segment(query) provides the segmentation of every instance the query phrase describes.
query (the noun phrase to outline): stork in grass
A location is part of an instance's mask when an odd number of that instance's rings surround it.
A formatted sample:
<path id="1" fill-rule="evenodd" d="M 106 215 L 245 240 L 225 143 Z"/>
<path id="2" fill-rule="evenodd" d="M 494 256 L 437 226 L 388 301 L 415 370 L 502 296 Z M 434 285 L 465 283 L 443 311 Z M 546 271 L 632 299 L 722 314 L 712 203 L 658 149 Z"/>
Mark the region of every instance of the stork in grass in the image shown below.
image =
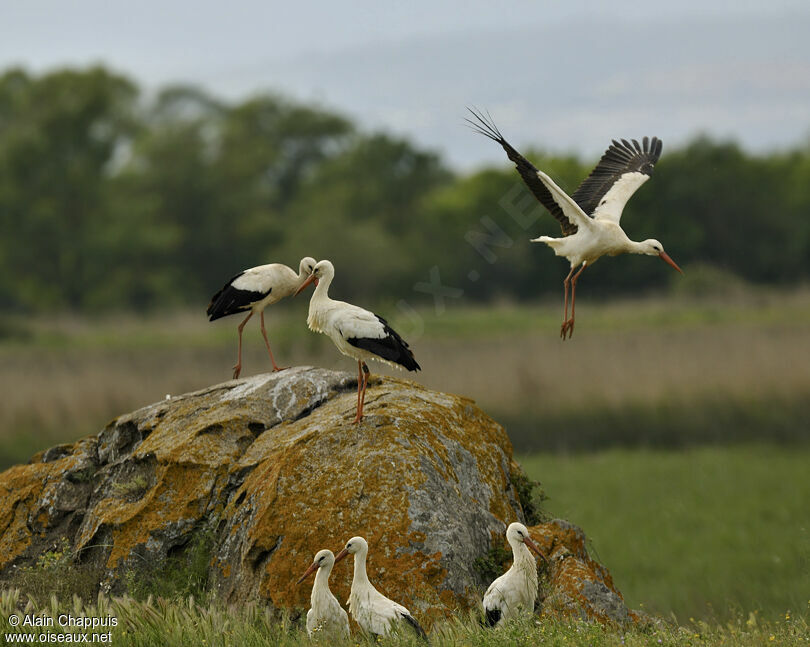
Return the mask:
<path id="1" fill-rule="evenodd" d="M 242 332 L 249 319 L 256 313 L 260 313 L 261 331 L 275 372 L 283 369 L 276 364 L 269 342 L 264 321 L 264 309 L 286 297 L 293 295 L 310 276 L 316 263 L 312 257 L 305 257 L 300 260 L 298 273 L 286 265 L 277 263 L 262 265 L 245 270 L 231 278 L 212 298 L 206 311 L 210 321 L 234 314 L 249 311 L 238 327 L 238 360 L 233 369 L 233 379 L 239 378 L 242 366 Z"/>
<path id="2" fill-rule="evenodd" d="M 307 632 L 310 638 L 321 637 L 328 639 L 344 640 L 348 638 L 350 633 L 349 628 L 348 615 L 331 592 L 328 581 L 335 562 L 335 557 L 331 550 L 324 549 L 315 554 L 314 560 L 297 582 L 298 585 L 314 572 L 316 573 L 311 595 L 311 609 L 307 612 L 306 623 Z"/>
<path id="3" fill-rule="evenodd" d="M 415 632 L 419 638 L 427 641 L 427 637 L 423 629 L 404 606 L 393 601 L 381 594 L 369 581 L 366 568 L 368 545 L 363 537 L 355 536 L 348 541 L 345 546 L 335 557 L 336 564 L 350 554 L 354 555 L 354 569 L 348 605 L 353 618 L 364 631 L 374 636 L 384 636 L 399 625 L 407 626 Z"/>
<path id="4" fill-rule="evenodd" d="M 644 137 L 641 144 L 636 140 L 614 140 L 590 174 L 570 197 L 546 174 L 536 168 L 507 142 L 489 116 L 468 108 L 475 120 L 466 119 L 475 131 L 499 143 L 515 165 L 523 180 L 538 200 L 561 224 L 563 238 L 541 236 L 531 241 L 545 243 L 553 249 L 556 255 L 565 257 L 572 267 L 564 280 L 564 316 L 560 334 L 563 340 L 573 335 L 575 316 L 575 295 L 577 280 L 587 266 L 591 265 L 602 256 L 629 253 L 657 256 L 681 273 L 683 272 L 664 250 L 662 244 L 653 238 L 638 242 L 629 239 L 619 224 L 623 208 L 638 188 L 651 177 L 662 150 L 662 142 L 657 138 Z M 571 316 L 568 318 L 569 288 L 570 292 Z"/>
<path id="5" fill-rule="evenodd" d="M 355 423 L 359 423 L 363 416 L 364 401 L 369 375 L 367 360 L 375 360 L 397 368 L 404 368 L 410 371 L 419 371 L 420 367 L 408 345 L 397 332 L 392 329 L 385 319 L 367 310 L 351 304 L 331 299 L 327 293 L 335 274 L 334 265 L 327 260 L 322 260 L 314 266 L 311 274 L 298 289 L 296 294 L 314 282 L 316 286 L 310 301 L 307 323 L 311 330 L 325 334 L 331 339 L 341 353 L 358 360 L 358 390 Z"/>
<path id="6" fill-rule="evenodd" d="M 506 537 L 513 554 L 513 564 L 505 573 L 493 581 L 484 595 L 483 604 L 485 614 L 484 623 L 488 626 L 494 626 L 525 613 L 532 613 L 538 593 L 538 580 L 536 563 L 528 548 L 546 560 L 544 555 L 532 540 L 527 529 L 523 524 L 516 522 L 508 525 Z"/>

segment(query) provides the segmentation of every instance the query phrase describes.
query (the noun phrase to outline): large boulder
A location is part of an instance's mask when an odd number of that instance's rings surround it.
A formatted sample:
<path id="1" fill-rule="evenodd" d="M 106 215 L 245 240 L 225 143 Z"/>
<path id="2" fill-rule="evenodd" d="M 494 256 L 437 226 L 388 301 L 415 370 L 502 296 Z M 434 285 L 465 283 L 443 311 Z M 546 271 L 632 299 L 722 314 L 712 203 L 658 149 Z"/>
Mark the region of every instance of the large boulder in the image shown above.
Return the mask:
<path id="1" fill-rule="evenodd" d="M 364 421 L 353 425 L 357 380 L 345 373 L 307 367 L 231 381 L 193 393 L 167 399 L 115 419 L 99 435 L 51 449 L 0 475 L 0 569 L 28 563 L 67 536 L 81 561 L 101 564 L 105 586 L 119 591 L 126 573 L 156 568 L 204 529 L 214 534 L 210 569 L 219 594 L 229 603 L 264 598 L 279 608 L 306 604 L 309 587 L 294 584 L 319 548 L 337 550 L 354 534 L 364 535 L 371 545 L 369 569 L 379 586 L 419 612 L 430 606 L 467 607 L 475 602 L 482 584 L 472 566 L 509 521 L 523 516 L 511 479 L 517 469 L 505 431 L 466 398 L 431 391 L 413 382 L 387 378 L 370 383 Z M 351 568 L 340 564 L 333 577 L 335 590 L 346 598 Z"/>
<path id="2" fill-rule="evenodd" d="M 161 401 L 115 419 L 97 435 L 35 455 L 31 461 L 0 474 L 0 580 L 18 567 L 35 564 L 39 556 L 68 540 L 75 561 L 94 567 L 100 589 L 120 594 L 130 583 L 157 571 L 202 535 L 210 538 L 206 576 L 219 598 L 231 604 L 263 599 L 276 608 L 302 607 L 308 603 L 309 585 L 294 585 L 319 548 L 339 550 L 351 535 L 364 535 L 370 543 L 369 572 L 377 586 L 424 618 L 477 606 L 486 583 L 473 564 L 503 542 L 505 525 L 524 516 L 515 483 L 522 477 L 505 430 L 464 397 L 439 393 L 405 380 L 386 378 L 370 382 L 363 422 L 354 425 L 357 379 L 346 373 L 300 367 L 225 383 Z M 333 571 L 332 587 L 340 599 L 347 600 L 352 566 L 343 562 Z M 568 604 L 570 598 L 548 597 Z"/>

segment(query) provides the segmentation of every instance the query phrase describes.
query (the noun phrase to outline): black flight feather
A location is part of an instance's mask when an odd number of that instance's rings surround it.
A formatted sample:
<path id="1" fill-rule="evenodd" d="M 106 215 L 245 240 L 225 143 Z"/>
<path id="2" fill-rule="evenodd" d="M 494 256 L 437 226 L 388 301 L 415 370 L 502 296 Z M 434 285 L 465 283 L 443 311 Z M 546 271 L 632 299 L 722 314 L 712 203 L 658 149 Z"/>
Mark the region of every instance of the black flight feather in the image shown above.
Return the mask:
<path id="1" fill-rule="evenodd" d="M 473 130 L 499 143 L 504 149 L 509 159 L 514 163 L 524 182 L 543 206 L 559 221 L 564 236 L 576 233 L 578 227 L 569 221 L 559 204 L 555 201 L 552 195 L 537 174 L 538 169 L 509 144 L 498 130 L 489 114 L 485 117 L 480 111 L 476 111 L 468 107 L 468 110 L 476 120 L 465 119 Z"/>
<path id="2" fill-rule="evenodd" d="M 243 275 L 243 271 L 230 279 L 212 298 L 207 308 L 206 314 L 209 316 L 209 321 L 213 321 L 220 318 L 248 310 L 255 303 L 262 300 L 272 292 L 272 287 L 265 292 L 247 290 L 243 290 L 233 287 L 233 282 Z"/>
<path id="3" fill-rule="evenodd" d="M 651 177 L 655 164 L 659 159 L 662 149 L 662 141 L 656 137 L 644 137 L 641 144 L 636 140 L 629 142 L 623 138 L 620 142 L 614 140 L 591 173 L 580 185 L 571 197 L 575 200 L 586 214 L 591 215 L 597 207 L 604 196 L 621 176 L 626 173 L 638 172 Z"/>
<path id="4" fill-rule="evenodd" d="M 347 338 L 347 342 L 353 346 L 370 352 L 382 358 L 396 363 L 411 371 L 417 371 L 421 369 L 408 345 L 397 332 L 390 327 L 386 320 L 379 316 L 375 315 L 384 328 L 385 337 L 379 338 Z"/>

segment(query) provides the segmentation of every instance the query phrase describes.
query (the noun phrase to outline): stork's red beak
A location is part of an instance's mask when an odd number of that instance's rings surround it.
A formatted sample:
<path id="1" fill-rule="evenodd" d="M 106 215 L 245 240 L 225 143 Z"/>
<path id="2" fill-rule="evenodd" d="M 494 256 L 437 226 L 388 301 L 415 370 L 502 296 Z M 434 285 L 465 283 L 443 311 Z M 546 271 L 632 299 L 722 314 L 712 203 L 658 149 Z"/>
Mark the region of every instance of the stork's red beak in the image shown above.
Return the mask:
<path id="1" fill-rule="evenodd" d="M 682 274 L 684 273 L 681 269 L 666 252 L 662 251 L 659 255 L 660 258 L 676 270 Z"/>
<path id="2" fill-rule="evenodd" d="M 545 555 L 541 552 L 539 548 L 529 536 L 524 538 L 524 543 L 539 556 L 543 558 L 544 561 L 549 562 Z"/>
<path id="3" fill-rule="evenodd" d="M 311 564 L 301 577 L 300 577 L 296 583 L 296 586 L 302 582 L 312 573 L 318 568 L 318 563 L 316 562 Z"/>
<path id="4" fill-rule="evenodd" d="M 295 297 L 313 282 L 317 287 L 318 280 L 314 275 L 310 275 L 304 282 L 297 290 L 294 295 Z"/>
<path id="5" fill-rule="evenodd" d="M 349 553 L 349 551 L 345 548 L 339 552 L 335 557 L 334 563 L 335 562 L 336 563 L 345 558 Z"/>

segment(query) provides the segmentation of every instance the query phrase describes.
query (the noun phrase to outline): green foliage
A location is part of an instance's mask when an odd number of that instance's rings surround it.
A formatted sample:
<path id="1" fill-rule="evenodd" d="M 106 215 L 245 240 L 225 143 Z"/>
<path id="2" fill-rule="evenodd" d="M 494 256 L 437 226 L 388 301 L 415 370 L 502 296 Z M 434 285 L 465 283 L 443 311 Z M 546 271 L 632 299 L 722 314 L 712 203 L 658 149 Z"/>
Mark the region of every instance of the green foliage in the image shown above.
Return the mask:
<path id="1" fill-rule="evenodd" d="M 38 76 L 16 68 L 0 74 L 0 299 L 9 311 L 131 309 L 182 304 L 203 305 L 227 278 L 249 266 L 278 260 L 293 265 L 303 255 L 332 258 L 338 268 L 339 293 L 351 299 L 394 293 L 410 302 L 430 302 L 431 295 L 413 288 L 438 268 L 442 284 L 463 289 L 466 300 L 536 299 L 539 293 L 557 294 L 567 264 L 528 239 L 543 234 L 558 235 L 558 224 L 540 208 L 506 160 L 498 167 L 455 178 L 438 155 L 386 134 L 360 132 L 343 115 L 269 94 L 231 103 L 189 86 L 170 86 L 144 104 L 133 81 L 99 67 L 52 71 Z M 753 157 L 734 144 L 701 137 L 680 150 L 667 149 L 652 180 L 629 203 L 623 223 L 632 238 L 658 237 L 679 264 L 710 263 L 721 271 L 706 280 L 725 284 L 729 275 L 753 282 L 784 283 L 810 279 L 810 147 Z M 605 261 L 579 285 L 583 293 L 601 294 L 659 287 L 678 278 L 662 263 L 638 256 Z M 595 161 L 524 150 L 525 155 L 572 192 Z"/>
<path id="2" fill-rule="evenodd" d="M 173 599 L 191 597 L 202 600 L 208 591 L 208 577 L 212 554 L 213 536 L 210 531 L 200 531 L 193 536 L 188 543 L 167 558 L 165 563 L 159 569 L 133 569 L 125 575 L 126 592 L 138 600 L 145 600 L 151 597 Z"/>
<path id="3" fill-rule="evenodd" d="M 42 599 L 52 598 L 60 603 L 66 603 L 75 598 L 84 601 L 92 600 L 98 592 L 97 585 L 99 574 L 95 567 L 75 562 L 68 538 L 63 537 L 58 544 L 40 555 L 35 565 L 13 568 L 10 576 L 4 581 L 0 581 L 0 586 L 19 590 L 27 595 Z"/>
<path id="4" fill-rule="evenodd" d="M 485 556 L 476 558 L 473 563 L 473 570 L 478 574 L 480 581 L 487 583 L 492 582 L 494 579 L 503 574 L 510 563 L 512 558 L 511 550 L 507 548 L 505 543 L 496 542 L 489 550 Z"/>
<path id="5" fill-rule="evenodd" d="M 519 502 L 523 510 L 526 525 L 532 526 L 547 520 L 548 516 L 541 510 L 541 504 L 548 498 L 541 486 L 541 483 L 530 478 L 522 471 L 517 471 L 510 474 L 511 482 L 517 493 Z"/>

